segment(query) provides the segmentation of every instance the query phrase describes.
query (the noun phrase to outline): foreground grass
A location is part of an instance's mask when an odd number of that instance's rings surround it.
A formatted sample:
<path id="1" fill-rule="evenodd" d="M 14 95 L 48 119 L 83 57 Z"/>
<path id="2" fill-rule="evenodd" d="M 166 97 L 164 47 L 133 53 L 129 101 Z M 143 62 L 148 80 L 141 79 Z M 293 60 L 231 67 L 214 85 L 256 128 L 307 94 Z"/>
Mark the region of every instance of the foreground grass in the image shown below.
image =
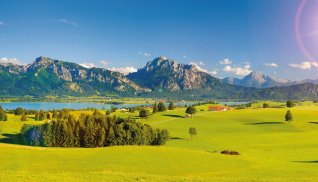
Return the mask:
<path id="1" fill-rule="evenodd" d="M 236 110 L 225 112 L 207 112 L 207 106 L 200 106 L 196 115 L 192 118 L 184 118 L 184 108 L 156 114 L 141 122 L 150 124 L 155 127 L 166 128 L 170 131 L 173 139 L 164 146 L 157 147 L 145 146 L 127 146 L 90 149 L 58 148 L 47 148 L 23 146 L 17 135 L 23 123 L 19 122 L 15 116 L 9 116 L 9 121 L 0 123 L 2 131 L 0 147 L 0 181 L 37 181 L 213 181 L 317 181 L 318 157 L 318 106 L 306 104 L 291 109 L 295 120 L 290 124 L 285 123 L 284 118 L 287 108 L 265 109 L 254 109 Z M 225 149 L 238 151 L 241 155 L 237 156 L 226 156 L 219 153 Z M 195 127 L 198 131 L 198 135 L 190 142 L 188 132 L 189 127 Z M 39 124 L 39 122 L 28 121 L 32 124 Z M 125 117 L 125 113 L 117 113 Z M 137 117 L 135 112 L 132 116 Z"/>

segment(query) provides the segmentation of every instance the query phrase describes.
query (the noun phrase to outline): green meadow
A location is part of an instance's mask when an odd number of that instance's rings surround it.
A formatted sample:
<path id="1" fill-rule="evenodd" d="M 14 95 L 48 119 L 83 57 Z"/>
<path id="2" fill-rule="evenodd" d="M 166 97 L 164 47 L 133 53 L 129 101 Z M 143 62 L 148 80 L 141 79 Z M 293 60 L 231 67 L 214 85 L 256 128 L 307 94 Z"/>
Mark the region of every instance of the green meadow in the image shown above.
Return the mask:
<path id="1" fill-rule="evenodd" d="M 166 129 L 170 132 L 171 138 L 164 146 L 120 146 L 101 148 L 52 148 L 25 146 L 19 134 L 22 124 L 41 124 L 42 122 L 36 122 L 32 116 L 28 116 L 28 121 L 21 122 L 18 116 L 8 115 L 8 121 L 0 123 L 0 181 L 52 181 L 318 181 L 318 106 L 310 102 L 304 102 L 292 108 L 260 108 L 263 102 L 254 104 L 248 109 L 234 109 L 229 111 L 219 112 L 208 111 L 208 105 L 197 106 L 198 112 L 191 118 L 185 118 L 185 108 L 176 108 L 175 110 L 157 113 L 146 119 L 140 119 L 137 113 L 126 113 L 118 111 L 113 114 L 123 117 L 131 117 L 143 122 L 162 129 Z M 292 112 L 294 120 L 290 123 L 285 122 L 285 114 L 288 109 Z M 195 127 L 198 133 L 191 141 L 188 131 L 190 127 Z M 224 150 L 238 151 L 241 155 L 226 155 L 219 153 Z M 270 102 L 270 105 L 282 106 L 282 103 Z M 72 114 L 79 115 L 79 110 Z"/>

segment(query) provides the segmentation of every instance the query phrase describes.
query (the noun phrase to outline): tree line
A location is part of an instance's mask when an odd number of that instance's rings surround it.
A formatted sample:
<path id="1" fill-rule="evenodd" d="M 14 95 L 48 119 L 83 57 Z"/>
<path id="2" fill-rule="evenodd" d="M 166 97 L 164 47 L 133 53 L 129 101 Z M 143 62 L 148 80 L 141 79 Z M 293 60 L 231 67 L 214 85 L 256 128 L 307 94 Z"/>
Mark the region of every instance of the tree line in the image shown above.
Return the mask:
<path id="1" fill-rule="evenodd" d="M 30 145 L 36 146 L 59 147 L 84 147 L 88 148 L 97 147 L 104 147 L 118 145 L 164 145 L 169 138 L 169 132 L 166 130 L 154 129 L 149 125 L 140 123 L 130 119 L 125 119 L 104 115 L 98 111 L 96 109 L 92 115 L 86 114 L 81 114 L 78 119 L 71 115 L 65 115 L 57 120 L 51 121 L 41 125 L 24 125 L 21 130 L 21 133 L 26 143 Z"/>

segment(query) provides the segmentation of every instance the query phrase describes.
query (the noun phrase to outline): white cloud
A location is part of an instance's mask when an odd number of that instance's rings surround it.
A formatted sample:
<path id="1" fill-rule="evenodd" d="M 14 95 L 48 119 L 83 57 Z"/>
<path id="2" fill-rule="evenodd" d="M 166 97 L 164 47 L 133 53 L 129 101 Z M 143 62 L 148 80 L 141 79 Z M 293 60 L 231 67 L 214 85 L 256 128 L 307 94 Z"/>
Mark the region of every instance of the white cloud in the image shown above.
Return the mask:
<path id="1" fill-rule="evenodd" d="M 106 68 L 109 70 L 119 72 L 125 75 L 129 74 L 130 73 L 138 71 L 137 70 L 137 69 L 131 66 L 127 67 L 125 67 L 115 68 L 116 67 L 110 68 Z"/>
<path id="2" fill-rule="evenodd" d="M 265 66 L 270 67 L 278 67 L 278 64 L 274 63 L 264 63 Z"/>
<path id="3" fill-rule="evenodd" d="M 105 60 L 101 60 L 100 63 L 102 66 L 102 67 L 106 68 L 108 66 L 109 62 Z"/>
<path id="4" fill-rule="evenodd" d="M 17 58 L 9 58 L 3 57 L 1 58 L 0 59 L 0 64 L 7 64 L 11 63 L 14 64 L 23 65 L 22 61 L 21 63 Z"/>
<path id="5" fill-rule="evenodd" d="M 194 66 L 200 71 L 208 73 L 208 70 L 200 67 L 199 64 L 201 63 L 194 62 L 190 62 L 189 64 Z"/>
<path id="6" fill-rule="evenodd" d="M 146 52 L 138 52 L 138 54 L 144 56 L 144 57 L 148 57 L 152 55 L 151 54 Z"/>
<path id="7" fill-rule="evenodd" d="M 94 63 L 88 63 L 87 62 L 80 64 L 80 65 L 86 68 L 91 68 L 95 67 Z"/>
<path id="8" fill-rule="evenodd" d="M 1 20 L 0 22 L 0 26 L 3 26 L 4 24 Z"/>
<path id="9" fill-rule="evenodd" d="M 187 56 L 183 56 L 184 59 L 187 59 Z"/>
<path id="10" fill-rule="evenodd" d="M 195 66 L 199 71 L 207 73 L 211 75 L 216 75 L 217 73 L 218 72 L 214 69 L 213 71 L 209 71 L 206 69 L 199 66 L 200 65 L 206 65 L 202 62 L 197 62 L 199 63 L 195 62 L 191 62 L 188 64 Z"/>
<path id="11" fill-rule="evenodd" d="M 233 73 L 240 76 L 244 76 L 247 75 L 253 71 L 251 70 L 250 69 L 250 65 L 246 65 L 242 67 L 236 66 L 233 67 L 229 65 L 228 65 L 224 67 L 223 71 L 226 72 Z"/>
<path id="12" fill-rule="evenodd" d="M 218 62 L 223 65 L 229 65 L 233 63 L 228 59 L 222 59 L 224 60 Z"/>
<path id="13" fill-rule="evenodd" d="M 289 64 L 290 67 L 297 68 L 305 70 L 309 69 L 308 70 L 312 68 L 312 67 L 317 68 L 318 68 L 318 63 L 316 62 L 312 62 L 306 61 L 299 64 Z"/>
<path id="14" fill-rule="evenodd" d="M 205 65 L 205 63 L 201 61 L 199 61 L 199 65 Z"/>
<path id="15" fill-rule="evenodd" d="M 61 23 L 67 24 L 71 25 L 75 27 L 77 26 L 77 23 L 76 23 L 72 21 L 70 21 L 66 19 L 62 18 L 63 19 L 59 19 L 58 22 Z"/>
<path id="16" fill-rule="evenodd" d="M 209 73 L 209 74 L 214 75 L 218 74 L 217 73 L 217 71 L 212 71 L 210 72 Z"/>

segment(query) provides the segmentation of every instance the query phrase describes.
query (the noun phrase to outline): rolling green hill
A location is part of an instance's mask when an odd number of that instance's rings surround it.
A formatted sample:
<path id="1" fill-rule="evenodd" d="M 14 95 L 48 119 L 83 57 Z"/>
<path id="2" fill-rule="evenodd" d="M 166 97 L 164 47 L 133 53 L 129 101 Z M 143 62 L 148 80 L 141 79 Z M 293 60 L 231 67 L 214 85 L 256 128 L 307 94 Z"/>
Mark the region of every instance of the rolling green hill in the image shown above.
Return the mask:
<path id="1" fill-rule="evenodd" d="M 207 105 L 199 106 L 197 114 L 192 118 L 183 118 L 186 109 L 182 108 L 155 114 L 147 119 L 141 119 L 140 121 L 156 127 L 168 129 L 171 134 L 172 138 L 165 146 L 121 146 L 101 148 L 48 148 L 24 146 L 17 134 L 24 123 L 19 121 L 18 117 L 9 114 L 9 121 L 0 123 L 1 132 L 0 143 L 0 181 L 10 180 L 11 181 L 151 181 L 317 181 L 317 137 L 318 131 L 317 118 L 315 114 L 318 110 L 318 106 L 311 103 L 302 103 L 302 106 L 291 108 L 295 120 L 289 124 L 283 121 L 287 108 L 281 108 L 232 110 L 225 112 L 207 112 Z M 219 154 L 224 149 L 237 151 L 241 155 L 235 156 Z M 188 132 L 190 127 L 195 127 L 199 133 L 191 141 Z M 139 113 L 122 113 L 118 111 L 117 114 L 123 117 L 135 116 Z M 28 124 L 39 124 L 42 122 L 34 122 L 30 115 Z"/>

